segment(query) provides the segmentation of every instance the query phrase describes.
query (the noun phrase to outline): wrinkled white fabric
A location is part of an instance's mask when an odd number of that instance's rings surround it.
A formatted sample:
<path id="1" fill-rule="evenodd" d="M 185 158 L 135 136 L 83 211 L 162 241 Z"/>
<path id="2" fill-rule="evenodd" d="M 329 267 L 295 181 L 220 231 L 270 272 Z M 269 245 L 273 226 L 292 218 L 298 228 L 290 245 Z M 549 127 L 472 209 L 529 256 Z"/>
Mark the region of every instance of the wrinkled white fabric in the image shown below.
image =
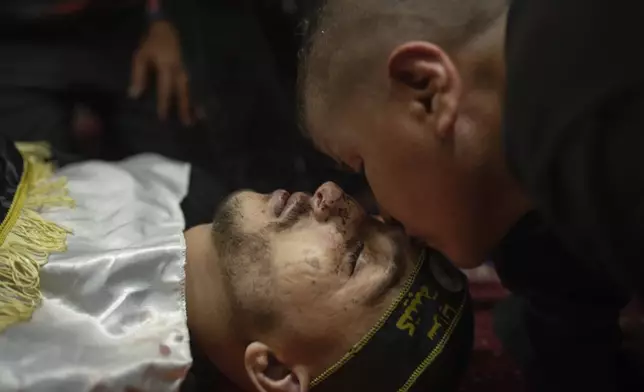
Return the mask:
<path id="1" fill-rule="evenodd" d="M 75 231 L 68 239 L 68 252 L 52 255 L 49 262 L 41 271 L 41 286 L 45 300 L 30 321 L 12 327 L 0 335 L 0 391 L 61 392 L 149 391 L 156 392 L 177 390 L 191 363 L 184 299 L 184 278 L 185 246 L 183 234 L 184 221 L 180 203 L 187 193 L 190 167 L 155 155 L 141 155 L 119 163 L 89 162 L 69 166 L 57 173 L 68 177 L 70 194 L 77 202 L 76 210 L 61 209 L 42 215 Z"/>

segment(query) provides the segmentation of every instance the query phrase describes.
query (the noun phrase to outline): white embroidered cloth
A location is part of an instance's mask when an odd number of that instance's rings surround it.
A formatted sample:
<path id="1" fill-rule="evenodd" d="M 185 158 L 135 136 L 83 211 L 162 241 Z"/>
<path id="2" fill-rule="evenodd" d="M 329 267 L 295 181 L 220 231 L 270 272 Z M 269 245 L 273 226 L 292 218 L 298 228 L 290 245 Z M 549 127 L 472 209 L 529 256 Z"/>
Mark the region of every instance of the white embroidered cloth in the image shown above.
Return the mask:
<path id="1" fill-rule="evenodd" d="M 45 298 L 41 307 L 35 312 L 31 321 L 13 326 L 0 335 L 0 391 L 59 392 L 152 391 L 177 391 L 192 362 L 185 313 L 184 282 L 185 245 L 183 236 L 184 220 L 179 204 L 187 193 L 190 167 L 155 155 L 141 155 L 119 163 L 89 162 L 68 166 L 56 174 L 68 177 L 70 194 L 76 200 L 77 208 L 73 210 L 64 209 L 42 214 L 46 218 L 73 229 L 74 233 L 68 237 L 68 251 L 63 254 L 54 254 L 41 272 L 41 288 Z"/>

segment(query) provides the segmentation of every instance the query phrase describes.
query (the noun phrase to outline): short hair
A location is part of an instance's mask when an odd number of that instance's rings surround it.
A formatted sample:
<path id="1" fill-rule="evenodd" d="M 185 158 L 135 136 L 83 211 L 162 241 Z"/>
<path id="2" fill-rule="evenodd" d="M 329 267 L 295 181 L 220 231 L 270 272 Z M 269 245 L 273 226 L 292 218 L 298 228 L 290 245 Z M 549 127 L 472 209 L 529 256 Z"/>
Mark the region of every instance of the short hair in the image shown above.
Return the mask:
<path id="1" fill-rule="evenodd" d="M 420 40 L 435 43 L 448 52 L 455 51 L 492 26 L 508 9 L 508 0 L 328 0 L 314 12 L 310 12 L 304 23 L 304 44 L 300 53 L 299 89 L 302 118 L 306 115 L 305 100 L 315 99 L 316 105 L 322 105 L 328 110 L 335 106 L 340 106 L 347 93 L 364 86 L 370 81 L 375 70 L 385 68 L 389 53 L 397 46 L 407 41 Z M 372 82 L 369 89 L 373 90 Z"/>

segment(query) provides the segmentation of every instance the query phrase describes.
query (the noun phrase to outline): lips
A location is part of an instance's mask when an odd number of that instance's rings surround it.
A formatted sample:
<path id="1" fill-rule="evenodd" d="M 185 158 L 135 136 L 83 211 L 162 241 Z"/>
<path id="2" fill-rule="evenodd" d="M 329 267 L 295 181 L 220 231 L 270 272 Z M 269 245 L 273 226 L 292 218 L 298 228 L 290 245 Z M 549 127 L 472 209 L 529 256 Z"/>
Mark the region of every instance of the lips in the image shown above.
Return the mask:
<path id="1" fill-rule="evenodd" d="M 298 217 L 307 211 L 311 209 L 310 201 L 311 197 L 305 193 L 299 192 L 291 194 L 288 192 L 283 190 L 279 190 L 272 193 L 269 204 L 275 217 L 279 219 L 280 222 L 284 223 Z"/>
<path id="2" fill-rule="evenodd" d="M 281 216 L 288 202 L 290 197 L 290 193 L 284 190 L 277 190 L 272 194 L 271 198 L 271 202 L 273 210 L 274 215 L 277 217 Z"/>
<path id="3" fill-rule="evenodd" d="M 302 214 L 307 211 L 311 209 L 310 202 L 310 196 L 304 193 L 300 192 L 296 192 L 289 197 L 284 208 L 282 212 L 282 217 L 286 219 L 293 218 Z"/>

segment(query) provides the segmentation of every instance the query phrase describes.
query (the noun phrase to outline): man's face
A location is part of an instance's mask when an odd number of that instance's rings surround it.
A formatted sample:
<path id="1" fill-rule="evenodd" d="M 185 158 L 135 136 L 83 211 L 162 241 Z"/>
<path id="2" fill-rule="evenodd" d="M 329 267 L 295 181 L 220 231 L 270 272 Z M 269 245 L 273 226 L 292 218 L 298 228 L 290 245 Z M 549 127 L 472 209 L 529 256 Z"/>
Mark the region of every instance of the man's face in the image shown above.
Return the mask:
<path id="1" fill-rule="evenodd" d="M 408 234 L 421 239 L 447 256 L 453 263 L 462 268 L 471 268 L 480 265 L 496 238 L 489 231 L 489 219 L 484 219 L 490 201 L 486 197 L 498 179 L 489 174 L 491 164 L 496 170 L 503 155 L 494 138 L 500 128 L 501 98 L 494 88 L 478 87 L 472 82 L 465 83 L 450 56 L 438 46 L 425 42 L 407 42 L 391 52 L 387 67 L 377 68 L 363 85 L 341 87 L 332 77 L 304 77 L 302 96 L 306 127 L 313 141 L 323 152 L 353 169 L 363 171 L 381 208 L 402 223 Z"/>
<path id="2" fill-rule="evenodd" d="M 473 205 L 468 182 L 452 154 L 461 154 L 451 142 L 438 140 L 431 121 L 418 121 L 413 115 L 413 109 L 400 102 L 388 102 L 374 111 L 356 105 L 350 110 L 320 125 L 310 124 L 310 131 L 315 143 L 326 153 L 356 171 L 363 171 L 376 198 L 383 211 L 400 221 L 409 235 L 420 238 L 429 245 L 440 250 L 460 267 L 467 268 L 473 267 L 483 260 L 466 253 L 467 239 Z"/>
<path id="3" fill-rule="evenodd" d="M 366 215 L 361 206 L 333 183 L 325 183 L 311 196 L 301 193 L 290 194 L 283 190 L 266 195 L 245 191 L 234 194 L 221 206 L 215 220 L 215 241 L 226 269 L 230 291 L 238 305 L 251 312 L 269 309 L 279 320 L 279 324 L 286 326 L 304 339 L 324 345 L 332 341 L 331 350 L 345 350 L 358 340 L 381 316 L 399 292 L 401 284 L 409 274 L 418 256 L 418 249 L 414 249 L 402 232 Z"/>

